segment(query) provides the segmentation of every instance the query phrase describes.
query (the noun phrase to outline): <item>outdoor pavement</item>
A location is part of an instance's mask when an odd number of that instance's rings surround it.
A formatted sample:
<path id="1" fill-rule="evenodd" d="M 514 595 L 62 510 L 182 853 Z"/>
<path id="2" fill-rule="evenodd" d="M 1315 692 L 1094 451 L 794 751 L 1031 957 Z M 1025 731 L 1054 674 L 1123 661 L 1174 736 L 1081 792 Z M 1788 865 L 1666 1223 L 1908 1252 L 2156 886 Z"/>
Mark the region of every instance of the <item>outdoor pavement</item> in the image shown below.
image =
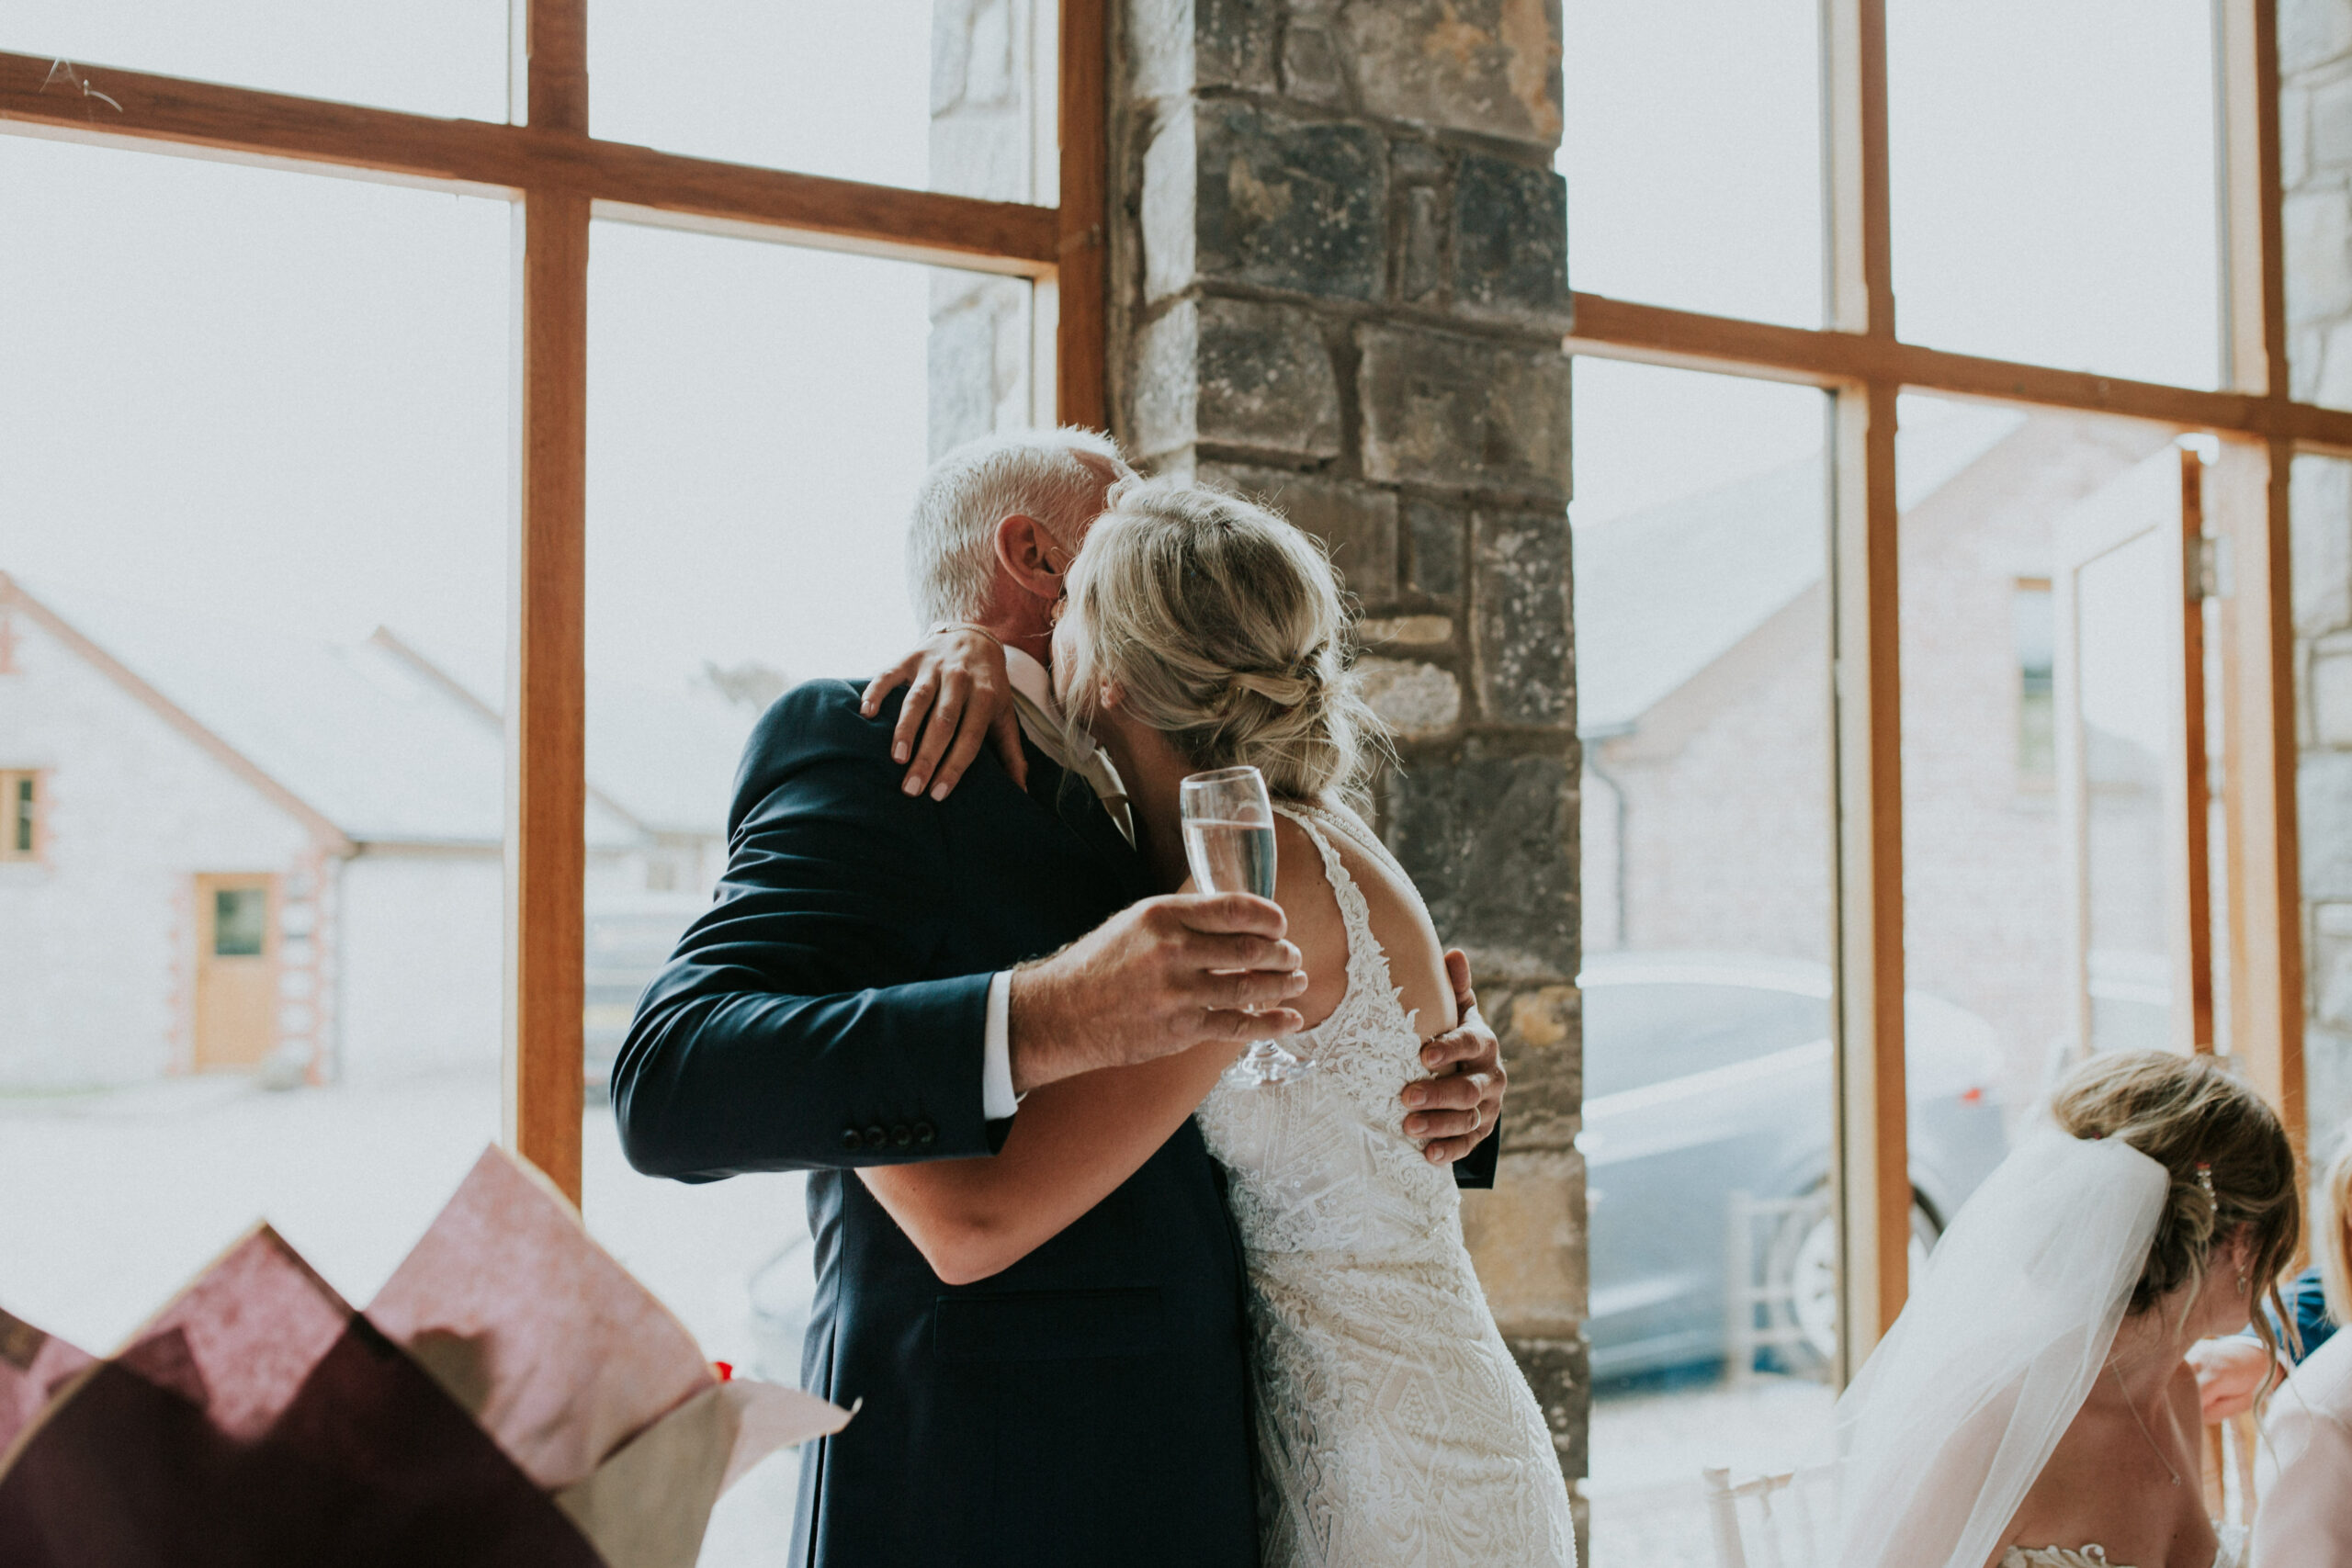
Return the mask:
<path id="1" fill-rule="evenodd" d="M 172 1079 L 102 1095 L 0 1097 L 0 1305 L 96 1353 L 110 1349 L 254 1222 L 266 1217 L 346 1300 L 364 1304 L 389 1275 L 499 1127 L 500 1101 L 495 1072 L 273 1092 L 243 1078 Z M 1767 1377 L 1736 1391 L 1718 1385 L 1602 1398 L 1594 1407 L 1591 1557 L 1598 1568 L 1713 1568 L 1696 1476 L 1702 1465 L 1784 1466 L 1805 1438 L 1826 1425 L 1829 1393 L 1818 1384 Z M 583 1119 L 584 1208 L 592 1231 L 689 1326 L 709 1357 L 789 1378 L 754 1332 L 752 1279 L 806 1234 L 797 1175 L 749 1177 L 694 1188 L 630 1172 L 621 1156 L 609 1111 L 593 1107 Z M 797 1462 L 791 1453 L 767 1461 L 720 1503 L 701 1561 L 707 1568 L 782 1563 L 787 1547 Z M 808 1293 L 805 1246 L 775 1266 L 762 1280 L 762 1302 L 788 1322 Z"/>

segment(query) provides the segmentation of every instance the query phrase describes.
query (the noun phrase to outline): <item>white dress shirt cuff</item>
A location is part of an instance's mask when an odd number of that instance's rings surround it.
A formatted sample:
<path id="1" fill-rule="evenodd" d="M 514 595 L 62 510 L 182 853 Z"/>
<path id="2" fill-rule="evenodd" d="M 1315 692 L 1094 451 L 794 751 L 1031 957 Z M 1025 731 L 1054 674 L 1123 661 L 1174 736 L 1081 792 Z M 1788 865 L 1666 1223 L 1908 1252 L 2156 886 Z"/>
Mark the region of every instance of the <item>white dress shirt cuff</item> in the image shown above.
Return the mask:
<path id="1" fill-rule="evenodd" d="M 990 981 L 986 1007 L 981 1089 L 984 1119 L 993 1121 L 1013 1117 L 1018 1108 L 1010 1066 L 1009 1016 L 1010 970 L 997 973 Z"/>

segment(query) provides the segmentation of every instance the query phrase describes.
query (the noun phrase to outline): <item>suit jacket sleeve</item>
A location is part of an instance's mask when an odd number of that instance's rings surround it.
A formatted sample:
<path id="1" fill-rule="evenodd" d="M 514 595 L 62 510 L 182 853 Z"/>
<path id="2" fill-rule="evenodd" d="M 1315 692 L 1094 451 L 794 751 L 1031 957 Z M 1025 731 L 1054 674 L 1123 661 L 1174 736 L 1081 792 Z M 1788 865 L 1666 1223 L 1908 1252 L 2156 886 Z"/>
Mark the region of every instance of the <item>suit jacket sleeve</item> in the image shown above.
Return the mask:
<path id="1" fill-rule="evenodd" d="M 1499 1149 L 1502 1140 L 1502 1122 L 1498 1119 L 1491 1134 L 1476 1145 L 1468 1155 L 1454 1162 L 1452 1167 L 1457 1188 L 1461 1190 L 1492 1190 L 1495 1184 Z"/>
<path id="2" fill-rule="evenodd" d="M 868 721 L 857 715 L 858 688 L 838 681 L 799 686 L 771 707 L 748 742 L 729 820 L 729 858 L 711 908 L 695 921 L 643 997 L 613 1071 L 612 1094 L 625 1153 L 639 1171 L 699 1181 L 745 1172 L 986 1156 L 1001 1146 L 1005 1127 L 981 1116 L 981 1070 L 989 973 L 930 979 L 955 898 L 944 818 L 938 804 L 905 796 L 887 747 L 893 713 Z"/>

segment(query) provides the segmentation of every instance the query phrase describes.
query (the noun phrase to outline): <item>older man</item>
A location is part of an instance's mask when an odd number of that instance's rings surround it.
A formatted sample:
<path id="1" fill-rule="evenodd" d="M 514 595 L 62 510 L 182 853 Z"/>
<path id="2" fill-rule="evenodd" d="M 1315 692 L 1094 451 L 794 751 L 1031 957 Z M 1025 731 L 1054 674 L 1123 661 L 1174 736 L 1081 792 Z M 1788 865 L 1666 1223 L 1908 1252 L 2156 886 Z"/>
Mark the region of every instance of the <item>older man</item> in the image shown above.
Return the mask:
<path id="1" fill-rule="evenodd" d="M 750 739 L 729 816 L 730 860 L 717 897 L 644 997 L 612 1078 L 624 1146 L 639 1170 L 696 1181 L 757 1169 L 807 1168 L 818 1281 L 802 1374 L 808 1388 L 865 1407 L 845 1432 L 804 1455 L 793 1560 L 809 1563 L 1246 1564 L 1256 1561 L 1242 1269 L 1216 1168 L 1189 1122 L 1110 1197 L 1010 1269 L 967 1285 L 946 1286 L 850 1171 L 862 1165 L 992 1155 L 1028 1089 L 1080 1072 L 1150 1059 L 1205 1039 L 1261 1038 L 1298 1027 L 1285 1002 L 1303 984 L 1278 906 L 1244 896 L 1151 897 L 1115 775 L 1099 753 L 1067 754 L 1041 665 L 1063 571 L 1125 464 L 1106 436 L 1069 430 L 993 438 L 951 452 L 925 476 L 910 536 L 910 570 L 922 611 L 936 624 L 967 623 L 1004 644 L 1029 716 L 1020 773 L 981 756 L 956 789 L 893 757 L 896 699 L 864 713 L 857 684 L 815 681 L 780 698 Z M 1433 1063 L 1478 1068 L 1424 1086 L 1411 1125 L 1447 1157 L 1474 1143 L 1500 1097 L 1492 1036 L 1476 1025 L 1433 1045 Z"/>

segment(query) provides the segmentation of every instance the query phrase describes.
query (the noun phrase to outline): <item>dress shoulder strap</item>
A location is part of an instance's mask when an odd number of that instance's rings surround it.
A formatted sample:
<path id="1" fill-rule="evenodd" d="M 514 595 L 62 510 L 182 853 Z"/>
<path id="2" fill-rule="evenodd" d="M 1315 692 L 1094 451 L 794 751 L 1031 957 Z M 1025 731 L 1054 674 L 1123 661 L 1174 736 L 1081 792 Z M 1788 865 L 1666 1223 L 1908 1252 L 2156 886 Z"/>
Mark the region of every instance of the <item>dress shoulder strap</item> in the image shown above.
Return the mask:
<path id="1" fill-rule="evenodd" d="M 1278 804 L 1273 810 L 1299 825 L 1317 849 L 1328 881 L 1338 903 L 1349 941 L 1349 965 L 1351 976 L 1360 964 L 1380 959 L 1380 951 L 1373 933 L 1369 903 L 1317 818 L 1319 812 Z"/>

